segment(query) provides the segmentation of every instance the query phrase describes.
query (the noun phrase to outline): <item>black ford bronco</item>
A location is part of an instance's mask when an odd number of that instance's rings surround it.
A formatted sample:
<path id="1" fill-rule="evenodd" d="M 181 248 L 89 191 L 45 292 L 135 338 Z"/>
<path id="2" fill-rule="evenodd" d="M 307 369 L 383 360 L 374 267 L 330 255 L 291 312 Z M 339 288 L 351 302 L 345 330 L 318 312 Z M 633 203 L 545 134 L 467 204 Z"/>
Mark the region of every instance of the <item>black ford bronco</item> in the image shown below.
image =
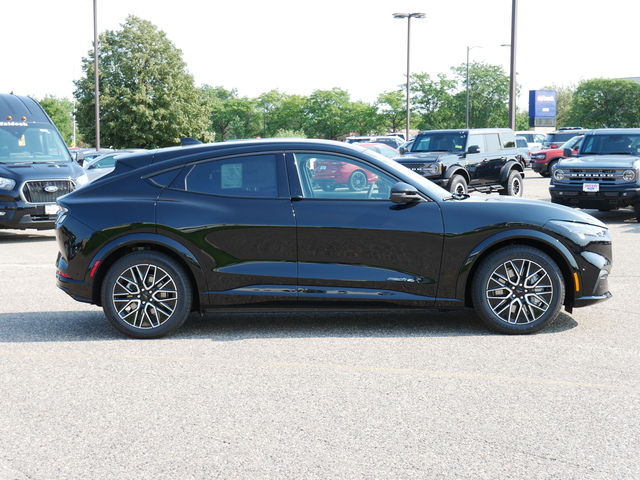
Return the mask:
<path id="1" fill-rule="evenodd" d="M 455 194 L 463 195 L 470 191 L 489 193 L 497 191 L 504 195 L 522 196 L 523 190 L 524 162 L 516 146 L 515 133 L 510 129 L 463 129 L 459 130 L 433 130 L 423 131 L 418 134 L 410 149 L 394 160 Z"/>

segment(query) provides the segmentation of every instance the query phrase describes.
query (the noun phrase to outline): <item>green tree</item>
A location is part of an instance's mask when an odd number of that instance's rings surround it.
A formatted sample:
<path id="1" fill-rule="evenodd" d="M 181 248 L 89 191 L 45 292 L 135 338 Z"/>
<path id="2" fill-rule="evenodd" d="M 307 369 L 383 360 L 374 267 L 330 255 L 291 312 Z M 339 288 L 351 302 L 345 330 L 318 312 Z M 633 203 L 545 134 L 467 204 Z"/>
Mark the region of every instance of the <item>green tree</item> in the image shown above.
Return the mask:
<path id="1" fill-rule="evenodd" d="M 378 96 L 375 105 L 378 110 L 378 114 L 386 130 L 392 132 L 396 132 L 401 131 L 403 127 L 406 127 L 406 107 L 405 103 L 406 99 L 406 94 L 400 90 L 397 90 L 392 92 L 384 92 Z"/>
<path id="2" fill-rule="evenodd" d="M 73 102 L 65 98 L 61 99 L 47 94 L 44 99 L 38 101 L 49 116 L 61 134 L 64 140 L 68 146 L 76 146 L 74 143 L 74 132 L 73 117 L 74 111 Z"/>
<path id="3" fill-rule="evenodd" d="M 570 85 L 568 86 L 561 86 L 552 85 L 552 86 L 543 88 L 546 90 L 552 90 L 556 92 L 556 127 L 571 126 L 570 120 L 573 95 L 575 91 L 575 86 Z"/>
<path id="4" fill-rule="evenodd" d="M 351 119 L 348 114 L 350 101 L 349 95 L 347 91 L 336 88 L 329 90 L 316 90 L 310 95 L 305 103 L 305 113 L 308 121 L 306 131 L 309 136 L 317 138 L 335 139 L 349 133 L 351 129 L 349 124 Z"/>
<path id="5" fill-rule="evenodd" d="M 411 125 L 415 125 L 418 129 L 432 129 L 451 128 L 459 126 L 451 111 L 451 96 L 456 86 L 455 81 L 446 78 L 445 74 L 438 74 L 438 80 L 433 80 L 428 73 L 419 73 L 411 76 L 410 88 L 411 90 Z M 414 121 L 414 111 L 418 117 L 418 122 Z"/>
<path id="6" fill-rule="evenodd" d="M 210 122 L 212 131 L 217 141 L 223 141 L 231 139 L 252 138 L 260 136 L 262 131 L 261 116 L 257 108 L 258 101 L 244 97 L 238 97 L 236 89 L 228 90 L 220 86 L 214 87 L 204 85 L 203 89 L 210 105 Z"/>
<path id="7" fill-rule="evenodd" d="M 209 110 L 206 99 L 201 90 L 195 87 L 193 77 L 188 73 L 180 51 L 167 39 L 166 34 L 149 22 L 134 16 L 128 16 L 120 31 L 105 31 L 99 36 L 100 116 L 101 143 L 117 148 L 134 147 L 152 148 L 178 144 L 180 137 L 193 137 L 209 142 Z M 86 76 L 75 82 L 76 90 L 78 126 L 84 138 L 91 142 L 95 142 L 94 95 L 94 67 L 93 50 L 83 60 L 83 70 Z"/>
<path id="8" fill-rule="evenodd" d="M 571 106 L 570 121 L 585 128 L 628 128 L 640 126 L 640 85 L 632 80 L 599 78 L 581 82 L 574 92 Z"/>
<path id="9" fill-rule="evenodd" d="M 508 106 L 510 81 L 509 77 L 501 66 L 492 65 L 482 62 L 471 62 L 469 66 L 469 126 L 473 128 L 504 127 L 508 126 Z M 456 84 L 461 90 L 455 95 L 456 99 L 451 110 L 454 118 L 459 119 L 461 112 L 464 119 L 466 110 L 466 74 L 467 68 L 466 63 L 456 67 L 451 68 L 457 80 Z M 464 120 L 460 123 L 464 126 Z"/>

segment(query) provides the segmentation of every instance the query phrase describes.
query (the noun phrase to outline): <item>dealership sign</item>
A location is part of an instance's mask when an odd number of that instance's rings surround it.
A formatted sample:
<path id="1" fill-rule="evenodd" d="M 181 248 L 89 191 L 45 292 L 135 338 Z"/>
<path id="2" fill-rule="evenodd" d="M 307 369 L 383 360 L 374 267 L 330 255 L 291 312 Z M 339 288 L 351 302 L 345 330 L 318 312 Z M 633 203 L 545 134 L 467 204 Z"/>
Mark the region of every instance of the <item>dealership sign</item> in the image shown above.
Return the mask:
<path id="1" fill-rule="evenodd" d="M 530 118 L 556 118 L 556 90 L 530 90 L 529 101 L 529 114 Z"/>

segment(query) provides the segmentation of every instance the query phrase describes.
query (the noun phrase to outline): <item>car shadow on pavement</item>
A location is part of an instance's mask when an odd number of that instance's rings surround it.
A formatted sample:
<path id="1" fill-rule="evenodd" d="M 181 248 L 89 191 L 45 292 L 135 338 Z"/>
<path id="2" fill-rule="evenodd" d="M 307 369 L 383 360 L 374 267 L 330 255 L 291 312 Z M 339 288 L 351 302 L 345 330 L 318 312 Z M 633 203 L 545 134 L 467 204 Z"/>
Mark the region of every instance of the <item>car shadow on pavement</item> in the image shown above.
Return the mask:
<path id="1" fill-rule="evenodd" d="M 0 230 L 0 244 L 18 244 L 38 242 L 55 242 L 55 237 L 51 234 L 46 234 L 31 232 L 23 232 L 17 233 L 9 231 Z"/>
<path id="2" fill-rule="evenodd" d="M 472 310 L 450 312 L 386 312 L 256 313 L 192 314 L 181 328 L 166 339 L 208 339 L 218 342 L 239 341 L 249 339 L 289 338 L 330 338 L 334 337 L 355 338 L 438 337 L 457 337 L 502 335 L 486 328 Z M 132 340 L 116 331 L 107 321 L 102 311 L 14 313 L 0 314 L 0 343 L 58 342 Z M 557 333 L 575 328 L 578 324 L 569 316 L 562 313 L 554 323 L 538 334 Z"/>

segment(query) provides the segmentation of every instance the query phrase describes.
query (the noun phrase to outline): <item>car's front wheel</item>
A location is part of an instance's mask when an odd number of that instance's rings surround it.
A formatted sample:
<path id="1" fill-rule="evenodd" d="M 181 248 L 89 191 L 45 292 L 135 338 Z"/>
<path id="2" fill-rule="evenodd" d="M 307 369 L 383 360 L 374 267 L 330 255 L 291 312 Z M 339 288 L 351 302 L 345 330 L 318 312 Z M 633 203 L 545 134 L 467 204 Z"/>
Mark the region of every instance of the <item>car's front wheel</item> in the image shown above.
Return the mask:
<path id="1" fill-rule="evenodd" d="M 564 302 L 565 286 L 559 267 L 547 254 L 535 248 L 526 246 L 511 246 L 499 249 L 488 256 L 481 264 L 476 272 L 472 282 L 472 297 L 475 308 L 483 322 L 492 329 L 509 334 L 524 334 L 537 332 L 555 320 Z"/>
<path id="2" fill-rule="evenodd" d="M 468 190 L 467 183 L 465 179 L 462 175 L 454 175 L 451 179 L 449 183 L 449 191 L 455 195 L 463 195 L 467 194 Z"/>
<path id="3" fill-rule="evenodd" d="M 133 338 L 158 338 L 174 332 L 184 323 L 190 313 L 192 302 L 192 290 L 190 280 L 180 265 L 172 259 L 160 253 L 148 251 L 129 253 L 117 261 L 109 269 L 102 284 L 101 297 L 104 312 L 110 322 L 117 330 Z"/>

